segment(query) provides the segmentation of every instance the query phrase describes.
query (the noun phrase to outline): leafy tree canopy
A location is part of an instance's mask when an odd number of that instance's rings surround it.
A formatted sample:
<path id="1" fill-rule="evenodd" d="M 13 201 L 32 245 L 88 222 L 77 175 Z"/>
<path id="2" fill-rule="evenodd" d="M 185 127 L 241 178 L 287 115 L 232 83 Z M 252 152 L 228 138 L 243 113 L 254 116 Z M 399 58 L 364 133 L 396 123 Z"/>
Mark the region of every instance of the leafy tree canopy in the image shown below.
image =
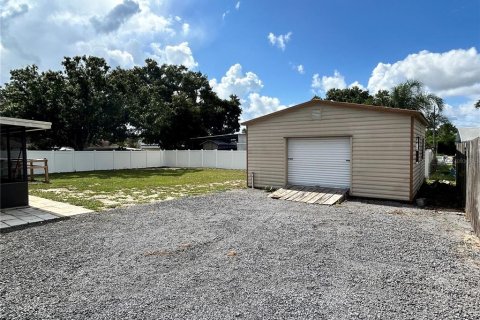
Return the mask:
<path id="1" fill-rule="evenodd" d="M 345 102 L 363 104 L 373 104 L 373 97 L 370 95 L 368 90 L 363 90 L 356 86 L 351 88 L 339 89 L 334 88 L 327 91 L 325 99 L 340 102 Z"/>
<path id="2" fill-rule="evenodd" d="M 442 148 L 450 149 L 455 146 L 451 139 L 452 133 L 447 134 L 437 135 L 436 131 L 443 127 L 442 132 L 453 127 L 456 131 L 454 127 L 442 113 L 444 107 L 444 103 L 443 99 L 433 94 L 425 92 L 423 84 L 416 80 L 408 80 L 394 87 L 389 91 L 385 90 L 381 90 L 372 96 L 368 90 L 364 90 L 356 87 L 341 89 L 331 89 L 327 91 L 325 99 L 341 102 L 346 102 L 390 107 L 420 111 L 424 114 L 428 122 L 427 130 L 431 136 L 430 147 L 436 147 L 437 143 L 446 145 Z M 476 107 L 480 107 L 480 102 L 477 102 Z"/>
<path id="3" fill-rule="evenodd" d="M 138 137 L 147 142 L 158 144 L 165 148 L 179 148 L 186 147 L 191 137 L 202 135 L 232 133 L 239 130 L 240 100 L 235 96 L 231 96 L 229 100 L 220 99 L 210 86 L 207 78 L 199 72 L 193 72 L 182 66 L 168 65 L 158 65 L 156 61 L 147 59 L 144 66 L 127 69 L 117 68 L 112 71 L 105 60 L 97 57 L 65 57 L 62 63 L 63 71 L 48 71 L 40 73 L 35 65 L 11 71 L 11 80 L 0 91 L 0 115 L 6 116 L 48 121 L 52 122 L 52 129 L 32 136 L 33 142 L 40 148 L 50 148 L 54 146 L 70 146 L 80 150 L 103 139 L 113 142 L 125 141 L 128 137 Z"/>

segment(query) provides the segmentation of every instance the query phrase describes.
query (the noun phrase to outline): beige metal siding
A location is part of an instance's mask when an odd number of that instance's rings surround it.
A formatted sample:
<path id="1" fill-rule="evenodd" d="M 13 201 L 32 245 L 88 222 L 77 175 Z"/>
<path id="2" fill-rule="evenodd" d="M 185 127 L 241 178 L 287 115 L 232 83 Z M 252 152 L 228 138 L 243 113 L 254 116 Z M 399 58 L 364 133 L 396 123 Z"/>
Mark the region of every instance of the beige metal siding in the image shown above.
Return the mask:
<path id="1" fill-rule="evenodd" d="M 421 142 L 425 137 L 425 129 L 426 131 L 425 125 L 416 119 L 415 118 L 414 125 L 413 146 L 412 163 L 413 161 L 413 181 L 412 200 L 422 185 L 424 181 L 425 177 L 425 159 L 422 159 L 422 150 L 420 149 L 419 156 L 419 162 L 416 162 L 415 143 L 416 137 L 420 137 L 420 148 L 422 148 Z"/>
<path id="2" fill-rule="evenodd" d="M 286 185 L 286 167 L 287 137 L 352 137 L 352 185 L 350 193 L 355 196 L 405 200 L 410 200 L 410 115 L 399 114 L 343 107 L 329 106 L 320 101 L 311 107 L 303 108 L 279 115 L 248 125 L 248 174 L 255 172 L 255 187 L 264 187 L 268 186 L 279 187 Z M 317 116 L 320 109 L 320 117 Z"/>

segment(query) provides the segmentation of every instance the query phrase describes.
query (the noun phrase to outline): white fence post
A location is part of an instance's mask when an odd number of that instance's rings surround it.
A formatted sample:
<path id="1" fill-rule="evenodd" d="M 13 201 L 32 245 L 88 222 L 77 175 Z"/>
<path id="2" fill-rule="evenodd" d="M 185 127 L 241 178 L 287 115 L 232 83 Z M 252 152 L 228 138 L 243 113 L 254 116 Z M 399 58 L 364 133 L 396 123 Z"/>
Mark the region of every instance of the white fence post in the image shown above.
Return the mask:
<path id="1" fill-rule="evenodd" d="M 175 167 L 178 167 L 178 151 L 179 150 L 175 149 Z"/>
<path id="2" fill-rule="evenodd" d="M 52 162 L 53 163 L 49 164 L 49 168 L 50 170 L 50 165 L 52 170 L 51 171 L 51 172 L 55 172 L 55 152 L 54 150 L 50 151 L 52 152 L 52 158 L 51 156 Z"/>
<path id="3" fill-rule="evenodd" d="M 230 169 L 233 169 L 234 167 L 234 158 L 233 149 L 229 150 L 231 151 L 231 157 L 230 161 L 231 159 L 230 165 Z"/>
<path id="4" fill-rule="evenodd" d="M 96 150 L 94 150 L 93 153 L 94 167 L 94 171 L 96 171 L 96 161 L 97 163 L 96 158 Z"/>
<path id="5" fill-rule="evenodd" d="M 54 150 L 53 156 L 54 155 L 53 159 L 54 157 L 54 161 L 56 164 L 56 153 Z"/>
<path id="6" fill-rule="evenodd" d="M 433 153 L 431 149 L 426 149 L 425 152 L 425 178 L 427 178 L 427 180 L 430 176 L 431 162 L 432 164 L 433 158 Z"/>
<path id="7" fill-rule="evenodd" d="M 215 168 L 218 168 L 218 149 L 215 149 Z"/>
<path id="8" fill-rule="evenodd" d="M 190 155 L 191 157 L 190 153 L 190 149 L 188 149 L 187 156 L 188 154 L 188 158 L 187 167 L 190 168 L 191 164 Z"/>
<path id="9" fill-rule="evenodd" d="M 113 151 L 112 155 L 113 153 L 113 170 L 115 170 L 115 150 L 111 150 Z"/>
<path id="10" fill-rule="evenodd" d="M 203 169 L 204 165 L 204 151 L 202 148 L 201 153 L 201 166 Z"/>
<path id="11" fill-rule="evenodd" d="M 76 172 L 75 155 L 75 152 L 77 151 L 73 150 L 72 153 L 72 166 L 73 172 Z"/>

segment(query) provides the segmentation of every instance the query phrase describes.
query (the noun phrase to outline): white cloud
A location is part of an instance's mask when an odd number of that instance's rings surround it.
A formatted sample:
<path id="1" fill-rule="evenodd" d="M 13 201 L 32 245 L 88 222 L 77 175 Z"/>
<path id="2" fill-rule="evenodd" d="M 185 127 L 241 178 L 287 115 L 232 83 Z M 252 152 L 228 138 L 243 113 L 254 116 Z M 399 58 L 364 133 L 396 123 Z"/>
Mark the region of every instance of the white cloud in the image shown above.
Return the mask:
<path id="1" fill-rule="evenodd" d="M 228 15 L 230 14 L 230 10 L 225 10 L 227 11 L 223 12 L 222 16 L 222 20 L 225 20 L 227 16 Z M 235 5 L 234 7 L 237 12 L 240 8 L 240 1 L 238 1 Z"/>
<path id="2" fill-rule="evenodd" d="M 296 70 L 297 70 L 299 74 L 304 74 L 305 72 L 304 67 L 301 63 L 300 65 L 296 66 Z"/>
<path id="3" fill-rule="evenodd" d="M 322 76 L 321 78 L 319 74 L 314 74 L 312 78 L 311 88 L 314 94 L 321 94 L 321 95 L 325 94 L 328 90 L 336 88 L 337 89 L 343 89 L 347 88 L 347 84 L 346 83 L 345 78 L 339 71 L 335 70 L 333 76 Z M 359 82 L 355 81 L 348 86 L 348 88 L 356 87 L 363 90 L 366 88 Z"/>
<path id="4" fill-rule="evenodd" d="M 182 27 L 183 33 L 184 35 L 188 35 L 190 30 L 190 25 L 187 23 L 183 23 Z"/>
<path id="5" fill-rule="evenodd" d="M 268 35 L 268 39 L 271 45 L 276 46 L 282 50 L 284 51 L 286 47 L 286 44 L 290 41 L 292 33 L 293 32 L 288 32 L 288 33 L 284 35 L 280 35 L 276 36 L 276 35 L 270 32 Z"/>
<path id="6" fill-rule="evenodd" d="M 243 109 L 242 117 L 244 120 L 253 118 L 286 108 L 287 107 L 281 104 L 278 98 L 266 96 L 262 96 L 258 93 L 250 93 Z"/>
<path id="7" fill-rule="evenodd" d="M 230 13 L 230 10 L 226 10 L 222 15 L 222 19 L 225 20 L 226 16 Z"/>
<path id="8" fill-rule="evenodd" d="M 168 45 L 162 48 L 160 44 L 156 43 L 152 43 L 151 47 L 153 51 L 153 57 L 161 63 L 183 65 L 188 68 L 194 68 L 198 66 L 198 64 L 195 60 L 192 52 L 189 46 L 188 42 L 183 42 L 177 45 Z"/>
<path id="9" fill-rule="evenodd" d="M 442 97 L 455 96 L 469 96 L 480 95 L 480 55 L 474 47 L 467 50 L 461 49 L 456 49 L 441 53 L 433 53 L 425 50 L 418 53 L 410 54 L 403 60 L 398 61 L 392 64 L 380 63 L 374 69 L 368 83 L 368 87 L 371 92 L 375 92 L 381 89 L 388 89 L 408 79 L 415 79 L 424 83 L 428 90 Z"/>
<path id="10" fill-rule="evenodd" d="M 97 55 L 105 58 L 114 66 L 118 65 L 126 67 L 142 64 L 147 57 L 151 57 L 152 44 L 162 43 L 161 62 L 182 63 L 193 68 L 199 64 L 193 59 L 192 51 L 188 44 L 184 42 L 187 35 L 191 38 L 193 27 L 179 16 L 169 15 L 166 11 L 164 1 L 128 0 L 89 0 L 75 1 L 53 0 L 45 1 L 19 0 L 2 2 L 0 25 L 2 35 L 0 40 L 2 59 L 1 77 L 0 84 L 8 80 L 8 74 L 11 69 L 21 68 L 28 64 L 37 64 L 41 70 L 50 69 L 59 69 L 64 56 L 84 55 Z M 195 26 L 195 35 L 201 35 L 200 27 Z"/>
<path id="11" fill-rule="evenodd" d="M 322 76 L 321 79 L 318 73 L 313 75 L 311 87 L 315 93 L 325 93 L 329 90 L 333 88 L 343 89 L 347 87 L 344 76 L 340 74 L 336 69 L 333 76 Z"/>
<path id="12" fill-rule="evenodd" d="M 254 72 L 250 72 L 243 73 L 241 64 L 236 64 L 231 66 L 219 82 L 215 79 L 210 80 L 210 84 L 219 97 L 224 99 L 228 99 L 230 95 L 234 94 L 239 97 L 242 107 L 242 121 L 256 117 L 285 108 L 281 103 L 279 99 L 275 97 L 264 96 L 259 93 L 263 87 L 263 84 L 259 77 Z"/>
<path id="13" fill-rule="evenodd" d="M 365 88 L 360 82 L 356 81 L 355 81 L 349 85 L 349 88 L 356 87 L 357 87 L 362 90 L 365 90 Z"/>
<path id="14" fill-rule="evenodd" d="M 449 104 L 445 104 L 444 113 L 456 126 L 461 127 L 478 127 L 480 122 L 480 109 L 476 109 L 474 106 L 478 98 L 476 99 L 472 99 L 466 102 L 456 106 L 453 106 Z"/>
<path id="15" fill-rule="evenodd" d="M 243 73 L 241 65 L 237 63 L 231 66 L 224 76 L 222 77 L 219 83 L 215 78 L 210 81 L 210 85 L 220 98 L 227 99 L 230 95 L 234 94 L 241 98 L 245 97 L 248 93 L 258 92 L 263 86 L 262 82 L 256 74 L 252 72 Z"/>
<path id="16" fill-rule="evenodd" d="M 116 62 L 115 64 L 120 65 L 127 67 L 133 67 L 134 63 L 134 59 L 132 55 L 128 52 L 115 49 L 116 50 L 107 50 L 107 55 L 109 59 L 106 60 L 112 60 Z"/>
<path id="17" fill-rule="evenodd" d="M 131 0 L 123 0 L 123 2 L 117 5 L 110 10 L 106 15 L 99 17 L 95 16 L 90 19 L 91 23 L 98 32 L 103 33 L 108 33 L 116 30 L 124 23 L 134 15 L 140 11 L 140 8 L 138 3 Z"/>
<path id="18" fill-rule="evenodd" d="M 53 22 L 51 23 L 58 25 L 56 26 L 67 25 L 76 26 L 80 27 L 87 28 L 90 23 L 89 17 L 77 15 L 71 12 L 67 11 L 62 11 L 64 12 L 55 12 L 47 18 L 48 22 Z"/>
<path id="19" fill-rule="evenodd" d="M 157 34 L 164 34 L 168 36 L 172 36 L 176 35 L 175 27 L 174 22 L 178 22 L 175 18 L 171 17 L 165 17 L 154 12 L 149 6 L 145 5 L 140 5 L 141 11 L 130 19 L 123 25 L 121 27 L 121 33 L 125 33 L 132 36 L 136 35 L 141 36 L 144 34 L 148 35 Z"/>

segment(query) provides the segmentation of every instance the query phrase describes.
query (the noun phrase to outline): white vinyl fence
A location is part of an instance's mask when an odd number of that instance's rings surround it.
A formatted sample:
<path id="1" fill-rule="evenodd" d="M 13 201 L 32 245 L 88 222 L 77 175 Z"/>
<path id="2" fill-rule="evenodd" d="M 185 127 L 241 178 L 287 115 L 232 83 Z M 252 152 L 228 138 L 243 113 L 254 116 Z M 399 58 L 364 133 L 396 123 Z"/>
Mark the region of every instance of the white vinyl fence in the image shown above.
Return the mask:
<path id="1" fill-rule="evenodd" d="M 64 172 L 128 169 L 141 168 L 164 167 L 194 167 L 213 168 L 236 169 L 246 169 L 246 151 L 192 150 L 160 150 L 138 151 L 45 151 L 27 150 L 27 159 L 48 159 L 49 173 Z M 35 173 L 42 173 L 42 169 L 36 170 Z"/>
<path id="2" fill-rule="evenodd" d="M 430 176 L 432 166 L 433 156 L 433 151 L 430 149 L 426 149 L 425 152 L 425 178 L 427 178 L 427 180 Z"/>

